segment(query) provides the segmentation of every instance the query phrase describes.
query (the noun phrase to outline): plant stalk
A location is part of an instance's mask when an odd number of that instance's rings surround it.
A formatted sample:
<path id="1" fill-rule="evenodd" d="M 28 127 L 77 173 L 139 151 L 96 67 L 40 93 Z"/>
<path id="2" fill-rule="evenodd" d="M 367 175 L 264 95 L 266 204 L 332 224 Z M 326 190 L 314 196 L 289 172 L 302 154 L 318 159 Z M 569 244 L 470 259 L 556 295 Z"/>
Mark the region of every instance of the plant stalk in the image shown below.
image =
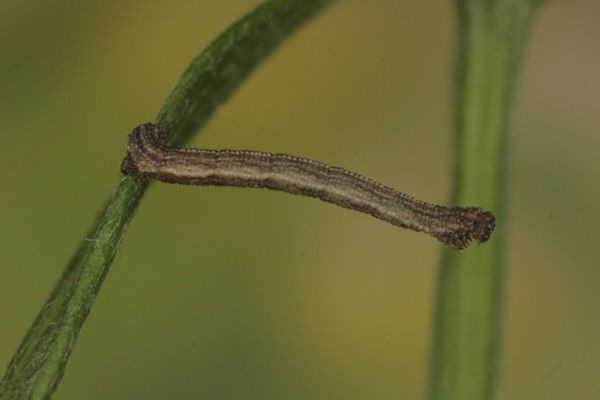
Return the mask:
<path id="1" fill-rule="evenodd" d="M 487 400 L 495 398 L 498 386 L 501 351 L 503 311 L 503 290 L 505 270 L 505 247 L 507 227 L 506 190 L 510 124 L 519 73 L 523 60 L 530 25 L 537 3 L 527 0 L 457 0 L 456 4 L 458 13 L 458 45 L 456 63 L 454 117 L 456 137 L 453 205 L 477 204 L 494 212 L 497 217 L 496 231 L 485 245 L 471 247 L 461 252 L 444 249 L 439 274 L 430 383 L 430 400 Z"/>

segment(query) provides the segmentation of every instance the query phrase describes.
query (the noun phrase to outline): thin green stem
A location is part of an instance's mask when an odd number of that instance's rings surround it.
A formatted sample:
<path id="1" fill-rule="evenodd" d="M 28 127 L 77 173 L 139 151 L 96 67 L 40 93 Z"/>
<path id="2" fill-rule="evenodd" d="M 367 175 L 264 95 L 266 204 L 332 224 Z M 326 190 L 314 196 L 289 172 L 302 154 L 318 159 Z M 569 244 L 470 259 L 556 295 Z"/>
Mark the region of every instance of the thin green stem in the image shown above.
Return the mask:
<path id="1" fill-rule="evenodd" d="M 456 149 L 454 204 L 478 204 L 497 213 L 497 231 L 485 246 L 469 248 L 462 252 L 444 250 L 439 277 L 432 361 L 430 399 L 482 400 L 495 398 L 501 349 L 505 239 L 507 226 L 506 189 L 507 152 L 512 108 L 518 76 L 530 25 L 537 3 L 527 0 L 458 0 L 457 4 L 459 21 L 455 108 Z"/>
<path id="2" fill-rule="evenodd" d="M 90 230 L 81 243 L 14 356 L 0 385 L 0 399 L 46 399 L 51 397 L 60 382 L 70 355 L 83 325 L 123 238 L 130 220 L 147 187 L 138 177 L 131 174 L 121 180 Z M 272 0 L 265 3 L 230 27 L 206 48 L 191 64 L 174 87 L 158 117 L 158 122 L 171 143 L 182 144 L 208 120 L 218 106 L 227 99 L 245 77 L 282 41 L 304 22 L 319 12 L 330 0 Z"/>

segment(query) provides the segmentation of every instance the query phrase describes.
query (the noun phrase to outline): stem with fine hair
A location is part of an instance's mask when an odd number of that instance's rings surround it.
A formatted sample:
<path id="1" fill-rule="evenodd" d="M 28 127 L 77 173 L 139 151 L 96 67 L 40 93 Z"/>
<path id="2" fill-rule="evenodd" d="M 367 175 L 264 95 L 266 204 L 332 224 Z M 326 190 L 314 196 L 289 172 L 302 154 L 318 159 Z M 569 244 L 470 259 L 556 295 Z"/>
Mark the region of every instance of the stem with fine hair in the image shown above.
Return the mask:
<path id="1" fill-rule="evenodd" d="M 148 185 L 136 175 L 131 174 L 120 181 L 89 231 L 80 244 L 12 359 L 0 384 L 0 399 L 46 399 L 51 397 L 61 380 L 67 363 L 79 334 L 127 229 L 128 224 Z M 226 100 L 255 67 L 282 41 L 332 0 L 271 0 L 264 3 L 226 30 L 203 51 L 190 65 L 180 78 L 167 99 L 158 117 L 158 122 L 171 143 L 185 143 L 192 134 L 204 125 L 219 105 Z"/>

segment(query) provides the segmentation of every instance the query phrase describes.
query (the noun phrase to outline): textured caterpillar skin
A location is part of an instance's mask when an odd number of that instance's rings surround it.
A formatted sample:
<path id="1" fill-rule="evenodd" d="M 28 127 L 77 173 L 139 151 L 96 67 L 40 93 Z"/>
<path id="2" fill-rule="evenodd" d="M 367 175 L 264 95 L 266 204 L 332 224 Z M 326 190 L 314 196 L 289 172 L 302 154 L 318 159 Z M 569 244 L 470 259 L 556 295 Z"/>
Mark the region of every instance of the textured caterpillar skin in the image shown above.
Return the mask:
<path id="1" fill-rule="evenodd" d="M 208 185 L 265 188 L 313 197 L 347 208 L 363 212 L 398 226 L 429 234 L 457 250 L 465 248 L 472 237 L 480 243 L 488 240 L 495 227 L 495 215 L 489 211 L 485 212 L 480 208 L 446 207 L 420 201 L 370 179 L 338 167 L 333 167 L 314 161 L 283 154 L 275 154 L 253 151 L 186 149 L 168 147 L 156 126 L 150 123 L 139 125 L 127 138 L 128 154 L 122 162 L 121 169 L 124 174 L 135 171 L 143 178 L 153 178 L 164 182 L 191 185 Z"/>

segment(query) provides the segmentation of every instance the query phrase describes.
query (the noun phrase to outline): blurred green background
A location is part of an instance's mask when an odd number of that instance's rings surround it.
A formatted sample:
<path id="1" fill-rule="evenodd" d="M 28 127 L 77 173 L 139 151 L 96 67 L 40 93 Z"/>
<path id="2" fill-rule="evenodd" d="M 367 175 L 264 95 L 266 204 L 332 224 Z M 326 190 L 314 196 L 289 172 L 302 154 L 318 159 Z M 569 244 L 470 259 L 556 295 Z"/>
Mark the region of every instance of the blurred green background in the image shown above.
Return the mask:
<path id="1" fill-rule="evenodd" d="M 372 218 L 311 199 L 270 191 L 154 184 L 144 198 L 79 339 L 56 399 L 156 398 L 423 399 L 426 392 L 436 274 L 441 245 L 425 235 L 402 230 Z M 152 121 L 177 78 L 195 55 L 228 25 L 261 2 L 252 1 L 159 2 L 161 1 L 0 1 L 0 363 L 1 375 L 85 231 L 119 179 L 126 133 L 141 122 Z M 600 396 L 599 246 L 600 216 L 596 203 L 600 195 L 600 79 L 600 2 L 552 0 L 542 10 L 535 23 L 518 98 L 511 145 L 510 216 L 509 224 L 505 340 L 501 399 L 591 399 Z M 252 75 L 193 142 L 192 147 L 247 149 L 290 153 L 345 167 L 430 202 L 448 203 L 452 165 L 451 98 L 455 25 L 452 1 L 338 1 L 288 41 Z"/>

